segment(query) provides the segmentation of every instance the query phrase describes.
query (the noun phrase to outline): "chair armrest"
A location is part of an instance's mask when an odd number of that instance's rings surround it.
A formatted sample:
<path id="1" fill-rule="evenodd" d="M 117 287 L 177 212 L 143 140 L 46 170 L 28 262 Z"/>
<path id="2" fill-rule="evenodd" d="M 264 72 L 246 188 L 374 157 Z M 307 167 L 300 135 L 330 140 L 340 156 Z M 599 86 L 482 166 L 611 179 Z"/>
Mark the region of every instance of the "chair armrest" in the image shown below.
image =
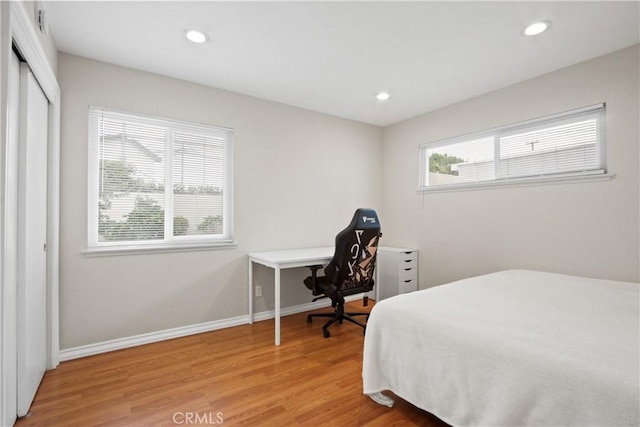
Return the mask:
<path id="1" fill-rule="evenodd" d="M 322 265 L 313 265 L 311 266 L 307 266 L 311 271 L 313 283 L 316 283 L 317 279 L 317 271 L 323 267 Z"/>
<path id="2" fill-rule="evenodd" d="M 304 281 L 305 286 L 312 291 L 313 296 L 322 294 L 322 292 L 318 286 L 318 280 L 317 271 L 323 267 L 322 265 L 313 265 L 307 266 L 311 271 L 311 276 L 306 278 Z"/>

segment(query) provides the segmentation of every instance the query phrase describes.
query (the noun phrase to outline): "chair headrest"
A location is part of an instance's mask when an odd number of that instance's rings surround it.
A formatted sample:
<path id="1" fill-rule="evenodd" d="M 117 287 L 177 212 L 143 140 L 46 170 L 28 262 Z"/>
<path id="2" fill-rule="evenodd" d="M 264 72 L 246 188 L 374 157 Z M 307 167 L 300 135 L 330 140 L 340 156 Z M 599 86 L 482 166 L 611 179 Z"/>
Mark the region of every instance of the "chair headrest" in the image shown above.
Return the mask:
<path id="1" fill-rule="evenodd" d="M 356 222 L 356 228 L 380 228 L 378 217 L 376 211 L 372 209 L 362 208 L 358 208 L 355 212 L 351 223 Z"/>

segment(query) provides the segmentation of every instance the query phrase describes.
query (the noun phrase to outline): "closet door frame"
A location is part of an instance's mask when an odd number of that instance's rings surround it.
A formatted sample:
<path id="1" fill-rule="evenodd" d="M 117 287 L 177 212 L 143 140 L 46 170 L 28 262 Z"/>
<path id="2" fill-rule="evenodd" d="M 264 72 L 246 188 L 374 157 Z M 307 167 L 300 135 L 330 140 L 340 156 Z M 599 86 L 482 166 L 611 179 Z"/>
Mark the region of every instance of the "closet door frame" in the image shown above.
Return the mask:
<path id="1" fill-rule="evenodd" d="M 49 102 L 47 177 L 47 319 L 47 369 L 54 369 L 59 363 L 59 208 L 60 144 L 60 89 L 54 73 L 40 44 L 36 32 L 26 11 L 20 2 L 0 2 L 0 292 L 0 316 L 16 315 L 17 301 L 11 297 L 12 292 L 7 292 L 8 287 L 17 285 L 6 280 L 18 266 L 7 262 L 7 253 L 17 250 L 17 242 L 5 240 L 7 228 L 14 225 L 7 223 L 7 213 L 16 208 L 7 203 L 5 191 L 7 187 L 7 171 L 19 165 L 8 164 L 5 155 L 8 145 L 8 104 L 9 70 L 13 45 L 15 45 L 23 59 L 27 62 Z M 10 374 L 17 347 L 17 331 L 7 330 L 4 325 L 8 323 L 3 321 L 0 330 L 0 425 L 4 425 L 14 419 L 16 414 L 17 384 L 7 380 L 16 377 Z"/>

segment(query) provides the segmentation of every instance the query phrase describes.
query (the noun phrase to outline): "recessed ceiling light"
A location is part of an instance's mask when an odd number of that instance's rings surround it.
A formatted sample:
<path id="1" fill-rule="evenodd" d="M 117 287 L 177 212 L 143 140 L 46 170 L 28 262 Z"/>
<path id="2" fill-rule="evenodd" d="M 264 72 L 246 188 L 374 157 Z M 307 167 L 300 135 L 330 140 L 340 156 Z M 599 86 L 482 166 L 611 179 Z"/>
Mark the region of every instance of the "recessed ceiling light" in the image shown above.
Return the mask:
<path id="1" fill-rule="evenodd" d="M 388 93 L 384 92 L 381 92 L 376 95 L 376 97 L 377 99 L 382 101 L 390 98 L 390 96 Z"/>
<path id="2" fill-rule="evenodd" d="M 185 31 L 185 37 L 191 42 L 200 44 L 205 43 L 209 39 L 207 35 L 204 33 L 198 30 L 191 29 Z"/>
<path id="3" fill-rule="evenodd" d="M 524 29 L 524 34 L 528 36 L 532 36 L 540 34 L 545 31 L 550 27 L 551 23 L 548 21 L 540 21 L 531 24 Z"/>

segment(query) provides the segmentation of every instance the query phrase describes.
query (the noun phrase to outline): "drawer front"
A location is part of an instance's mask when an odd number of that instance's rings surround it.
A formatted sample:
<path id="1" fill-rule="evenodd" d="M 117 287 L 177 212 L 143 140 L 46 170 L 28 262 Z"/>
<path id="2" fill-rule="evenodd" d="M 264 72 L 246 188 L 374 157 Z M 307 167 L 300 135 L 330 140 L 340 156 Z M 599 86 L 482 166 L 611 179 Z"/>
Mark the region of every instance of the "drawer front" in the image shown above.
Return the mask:
<path id="1" fill-rule="evenodd" d="M 417 279 L 417 269 L 416 267 L 412 267 L 402 266 L 401 268 L 400 266 L 399 276 L 399 280 L 402 281 L 414 279 Z"/>
<path id="2" fill-rule="evenodd" d="M 417 279 L 410 279 L 406 280 L 400 281 L 399 286 L 399 293 L 401 294 L 416 291 L 417 289 Z"/>
<path id="3" fill-rule="evenodd" d="M 404 259 L 404 258 L 399 261 L 398 266 L 401 272 L 408 268 L 417 269 L 417 259 Z"/>
<path id="4" fill-rule="evenodd" d="M 409 252 L 401 252 L 400 255 L 400 259 L 401 261 L 412 260 L 417 260 L 418 252 L 416 251 L 411 251 Z"/>

